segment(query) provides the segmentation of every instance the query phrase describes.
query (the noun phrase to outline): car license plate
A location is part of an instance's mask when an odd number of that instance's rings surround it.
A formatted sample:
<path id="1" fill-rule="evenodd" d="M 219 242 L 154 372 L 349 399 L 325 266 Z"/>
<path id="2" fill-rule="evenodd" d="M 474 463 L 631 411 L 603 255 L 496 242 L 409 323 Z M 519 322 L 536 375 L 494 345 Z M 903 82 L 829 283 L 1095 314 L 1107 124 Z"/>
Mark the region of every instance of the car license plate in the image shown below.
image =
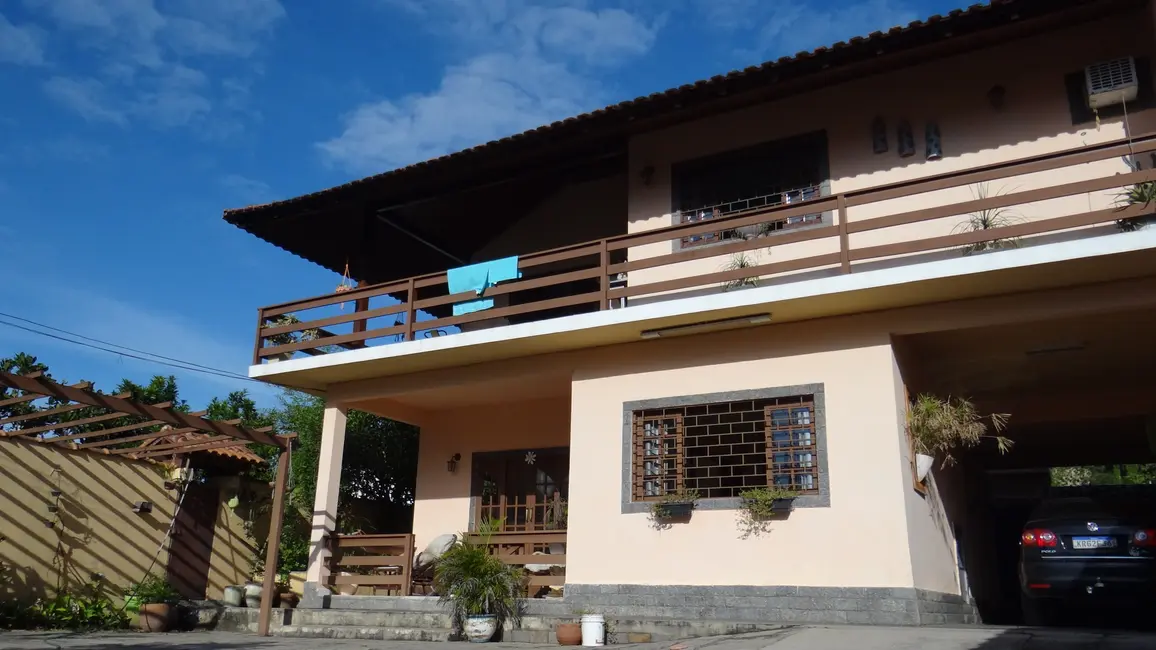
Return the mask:
<path id="1" fill-rule="evenodd" d="M 1116 548 L 1116 540 L 1112 537 L 1072 537 L 1072 545 L 1074 549 L 1091 549 Z"/>

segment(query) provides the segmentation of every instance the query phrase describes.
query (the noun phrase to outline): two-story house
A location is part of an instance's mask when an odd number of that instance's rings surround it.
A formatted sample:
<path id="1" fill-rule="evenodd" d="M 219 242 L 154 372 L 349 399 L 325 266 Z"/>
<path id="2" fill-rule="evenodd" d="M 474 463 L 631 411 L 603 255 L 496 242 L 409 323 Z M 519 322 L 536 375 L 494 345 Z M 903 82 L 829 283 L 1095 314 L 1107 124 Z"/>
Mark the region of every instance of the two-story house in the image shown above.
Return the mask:
<path id="1" fill-rule="evenodd" d="M 1016 588 L 989 499 L 994 470 L 1119 461 L 1120 454 L 1152 455 L 1142 425 L 1152 403 L 1156 293 L 1156 228 L 1142 227 L 1153 210 L 1140 196 L 1156 182 L 1156 100 L 1152 74 L 1156 11 L 1147 0 L 996 0 L 629 101 L 455 153 L 293 199 L 226 211 L 226 220 L 274 245 L 352 279 L 338 291 L 260 309 L 251 377 L 324 394 L 327 401 L 308 582 L 315 593 L 359 579 L 333 580 L 325 538 L 334 529 L 346 410 L 360 409 L 421 427 L 413 546 L 493 520 L 520 545 L 559 557 L 532 585 L 560 588 L 566 602 L 616 614 L 823 622 L 930 623 L 970 620 L 973 601 L 996 609 Z M 970 396 L 983 412 L 1009 412 L 1016 448 L 1004 457 L 982 443 L 960 463 L 919 480 L 904 422 L 909 394 Z M 793 507 L 750 535 L 740 529 L 740 493 L 767 485 L 796 492 Z M 691 516 L 655 521 L 652 504 L 693 490 L 699 498 Z"/>

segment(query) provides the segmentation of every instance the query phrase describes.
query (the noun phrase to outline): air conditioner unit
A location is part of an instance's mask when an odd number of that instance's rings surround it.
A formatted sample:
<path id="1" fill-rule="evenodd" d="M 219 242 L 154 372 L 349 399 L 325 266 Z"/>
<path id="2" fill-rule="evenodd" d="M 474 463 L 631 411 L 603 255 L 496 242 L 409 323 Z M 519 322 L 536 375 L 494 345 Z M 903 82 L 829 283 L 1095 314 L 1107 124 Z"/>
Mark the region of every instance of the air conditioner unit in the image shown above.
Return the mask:
<path id="1" fill-rule="evenodd" d="M 1138 92 L 1138 78 L 1133 57 L 1126 57 L 1087 66 L 1085 74 L 1089 106 L 1094 109 L 1120 104 L 1137 99 Z"/>

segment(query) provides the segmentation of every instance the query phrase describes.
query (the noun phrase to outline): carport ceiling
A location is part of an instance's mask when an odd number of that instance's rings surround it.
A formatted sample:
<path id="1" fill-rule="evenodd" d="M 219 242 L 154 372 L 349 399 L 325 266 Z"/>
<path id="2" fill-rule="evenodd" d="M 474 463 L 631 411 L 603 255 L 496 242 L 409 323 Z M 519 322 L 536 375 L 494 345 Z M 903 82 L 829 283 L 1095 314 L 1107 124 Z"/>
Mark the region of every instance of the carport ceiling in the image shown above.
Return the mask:
<path id="1" fill-rule="evenodd" d="M 1032 394 L 1054 389 L 1068 393 L 1083 387 L 1102 391 L 1106 386 L 1129 387 L 1153 383 L 1152 370 L 1156 365 L 1156 310 L 1109 313 L 1075 318 L 929 333 L 907 336 L 896 340 L 896 349 L 903 367 L 905 381 L 911 391 L 972 397 L 1004 393 Z"/>

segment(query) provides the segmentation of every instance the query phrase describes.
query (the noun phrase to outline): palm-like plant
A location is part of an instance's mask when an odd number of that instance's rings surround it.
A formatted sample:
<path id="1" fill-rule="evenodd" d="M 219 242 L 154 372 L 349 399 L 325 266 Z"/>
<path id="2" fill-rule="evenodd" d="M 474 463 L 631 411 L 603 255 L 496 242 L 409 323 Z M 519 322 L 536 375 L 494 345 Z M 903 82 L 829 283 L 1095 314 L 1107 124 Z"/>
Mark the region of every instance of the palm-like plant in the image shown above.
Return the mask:
<path id="1" fill-rule="evenodd" d="M 521 618 L 526 579 L 521 567 L 506 564 L 498 557 L 490 553 L 489 546 L 494 528 L 489 522 L 483 522 L 480 533 L 474 536 L 464 533 L 460 534 L 452 546 L 435 562 L 433 583 L 441 604 L 450 607 L 455 626 L 460 630 L 467 616 L 490 615 L 497 617 L 499 623 L 508 620 L 518 623 Z"/>
<path id="2" fill-rule="evenodd" d="M 1007 208 L 991 208 L 969 214 L 967 219 L 959 224 L 953 229 L 952 233 L 965 233 L 995 230 L 1021 223 L 1025 220 Z M 967 245 L 963 250 L 964 255 L 969 255 L 973 253 L 1019 247 L 1020 243 L 1018 238 L 998 238 Z M 971 189 L 974 200 L 982 200 L 999 196 L 1006 193 L 1002 190 L 992 193 L 986 183 L 979 183 Z"/>
<path id="3" fill-rule="evenodd" d="M 1147 209 L 1152 207 L 1156 199 L 1156 182 L 1148 181 L 1129 186 L 1117 196 L 1117 205 L 1120 210 L 1131 205 L 1142 205 Z M 1117 220 L 1117 227 L 1124 232 L 1130 232 L 1138 230 L 1145 226 L 1150 215 L 1146 215 Z"/>
<path id="4" fill-rule="evenodd" d="M 723 269 L 725 271 L 733 271 L 755 267 L 759 265 L 758 258 L 754 255 L 741 252 L 733 255 Z M 724 292 L 749 287 L 757 287 L 760 279 L 756 276 L 744 277 L 726 282 L 723 287 Z"/>
<path id="5" fill-rule="evenodd" d="M 954 450 L 961 447 L 968 448 L 976 446 L 985 439 L 994 439 L 1000 453 L 1007 453 L 1013 445 L 1013 441 L 999 434 L 1005 429 L 1011 415 L 999 413 L 981 416 L 973 403 L 965 399 L 949 397 L 945 399 L 921 393 L 908 407 L 907 425 L 917 453 L 943 459 L 942 467 L 956 464 Z M 988 422 L 995 434 L 989 433 Z"/>

